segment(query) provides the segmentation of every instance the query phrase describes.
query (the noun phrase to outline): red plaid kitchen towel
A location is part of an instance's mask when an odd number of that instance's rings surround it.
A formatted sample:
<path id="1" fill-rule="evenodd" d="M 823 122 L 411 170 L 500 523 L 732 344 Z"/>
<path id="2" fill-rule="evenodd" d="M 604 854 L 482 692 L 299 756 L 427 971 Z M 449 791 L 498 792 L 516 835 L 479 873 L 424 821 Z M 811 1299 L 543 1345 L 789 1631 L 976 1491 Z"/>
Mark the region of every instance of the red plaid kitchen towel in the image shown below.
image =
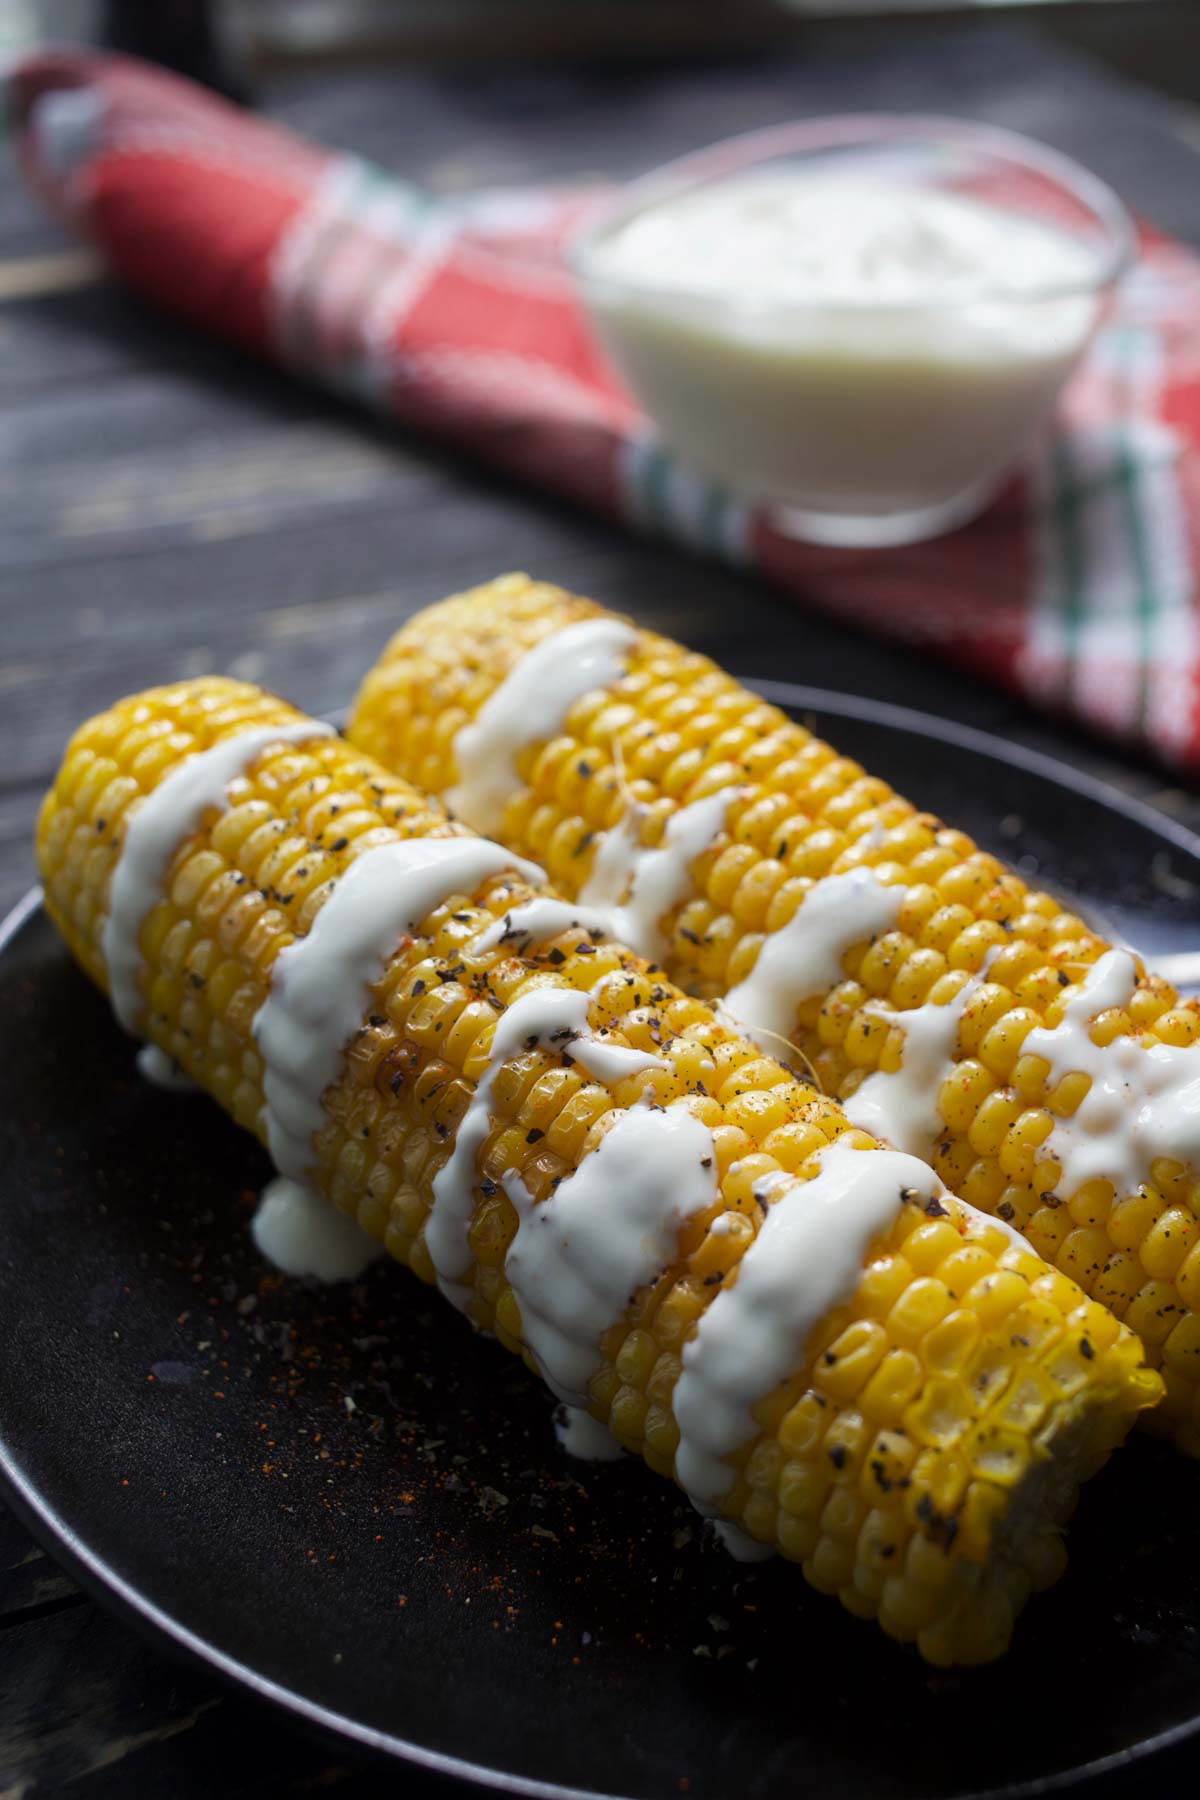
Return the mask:
<path id="1" fill-rule="evenodd" d="M 800 546 L 780 537 L 763 516 L 692 472 L 666 451 L 599 355 L 562 262 L 562 246 L 597 204 L 596 191 L 529 190 L 440 200 L 354 157 L 318 148 L 189 84 L 128 60 L 66 50 L 29 59 L 10 78 L 23 164 L 34 187 L 66 222 L 100 248 L 118 274 L 161 304 L 378 408 L 452 437 L 478 454 L 627 522 L 764 573 L 832 613 L 918 645 L 1200 774 L 1200 256 L 1147 230 L 1139 264 L 1045 440 L 983 519 L 936 543 L 890 551 L 844 552 Z"/>

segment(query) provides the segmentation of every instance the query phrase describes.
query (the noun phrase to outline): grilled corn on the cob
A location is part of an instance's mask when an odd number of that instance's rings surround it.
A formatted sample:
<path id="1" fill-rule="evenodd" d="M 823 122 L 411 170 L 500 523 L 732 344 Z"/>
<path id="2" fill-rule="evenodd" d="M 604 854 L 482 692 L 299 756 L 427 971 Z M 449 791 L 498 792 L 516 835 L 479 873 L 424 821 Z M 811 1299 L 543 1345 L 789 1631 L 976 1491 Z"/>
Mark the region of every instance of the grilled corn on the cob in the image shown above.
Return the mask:
<path id="1" fill-rule="evenodd" d="M 558 588 L 513 575 L 425 610 L 402 628 L 364 682 L 348 730 L 353 741 L 486 827 L 508 845 L 540 860 L 563 892 L 604 901 L 628 941 L 654 956 L 686 991 L 723 1001 L 764 1046 L 805 1066 L 858 1124 L 930 1160 L 948 1187 L 976 1206 L 1013 1222 L 1043 1256 L 1137 1330 L 1166 1379 L 1167 1400 L 1147 1421 L 1192 1454 L 1200 1453 L 1200 1011 L 1046 895 L 735 682 L 706 659 L 651 632 L 628 628 L 572 682 L 573 640 L 615 616 Z"/>
<path id="2" fill-rule="evenodd" d="M 78 959 L 138 1028 L 335 1206 L 580 1403 L 661 1474 L 678 1474 L 713 1511 L 801 1564 L 810 1582 L 943 1664 L 998 1655 L 1027 1593 L 1055 1578 L 1063 1558 L 1058 1532 L 1078 1488 L 1160 1390 L 1135 1336 L 995 1222 L 970 1214 L 911 1159 L 879 1148 L 826 1101 L 636 957 L 572 923 L 573 908 L 531 889 L 500 852 L 448 822 L 436 804 L 274 698 L 243 684 L 213 677 L 118 703 L 77 732 L 41 814 L 37 844 L 49 911 Z M 796 1312 L 796 1294 L 829 1273 L 811 1250 L 814 1225 L 844 1259 L 816 1324 Z M 774 1306 L 773 1330 L 739 1337 L 736 1326 Z M 603 1253 L 571 1263 L 571 1232 Z M 754 1255 L 770 1231 L 774 1255 Z"/>

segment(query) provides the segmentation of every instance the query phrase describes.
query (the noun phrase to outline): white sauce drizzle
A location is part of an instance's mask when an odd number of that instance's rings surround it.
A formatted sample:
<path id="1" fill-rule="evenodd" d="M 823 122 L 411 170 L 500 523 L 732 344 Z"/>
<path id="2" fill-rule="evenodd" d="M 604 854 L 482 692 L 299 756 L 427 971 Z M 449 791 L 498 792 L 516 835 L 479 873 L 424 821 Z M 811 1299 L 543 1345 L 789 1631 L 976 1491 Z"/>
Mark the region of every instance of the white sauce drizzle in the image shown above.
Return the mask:
<path id="1" fill-rule="evenodd" d="M 716 1509 L 732 1484 L 733 1473 L 724 1458 L 757 1432 L 751 1409 L 799 1367 L 809 1335 L 831 1309 L 854 1292 L 870 1244 L 893 1224 L 908 1189 L 930 1200 L 942 1190 L 934 1172 L 915 1158 L 892 1150 L 858 1150 L 836 1142 L 821 1153 L 819 1173 L 809 1180 L 773 1177 L 755 1190 L 759 1196 L 784 1187 L 740 1262 L 735 1279 L 720 1289 L 683 1350 L 682 1371 L 674 1392 L 673 1411 L 681 1433 L 675 1467 L 679 1483 L 700 1512 Z"/>
<path id="2" fill-rule="evenodd" d="M 529 745 L 556 735 L 574 704 L 591 690 L 610 687 L 624 675 L 637 634 L 634 628 L 615 618 L 600 617 L 581 620 L 563 627 L 533 646 L 487 699 L 473 720 L 458 730 L 452 745 L 459 781 L 445 795 L 448 806 L 476 831 L 487 832 L 498 829 L 506 802 L 520 785 L 516 764 L 517 755 Z"/>
<path id="3" fill-rule="evenodd" d="M 196 1085 L 172 1058 L 156 1044 L 146 1043 L 139 1049 L 136 1059 L 137 1071 L 147 1083 L 168 1092 L 184 1093 L 197 1091 Z"/>
<path id="4" fill-rule="evenodd" d="M 604 914 L 592 908 L 544 895 L 539 895 L 514 907 L 484 930 L 468 947 L 470 955 L 480 955 L 498 947 L 503 947 L 520 956 L 528 949 L 577 926 L 593 935 L 604 936 L 608 934 L 608 925 Z"/>
<path id="5" fill-rule="evenodd" d="M 774 1553 L 771 1547 L 753 1538 L 741 1527 L 731 1521 L 713 1519 L 708 1522 L 716 1539 L 734 1560 L 743 1563 L 753 1563 L 769 1559 Z"/>
<path id="6" fill-rule="evenodd" d="M 1200 1168 L 1200 1046 L 1146 1045 L 1126 1034 L 1101 1047 L 1092 1042 L 1091 1025 L 1100 1014 L 1112 1008 L 1126 1008 L 1137 986 L 1137 964 L 1127 951 L 1113 950 L 1100 957 L 1066 1005 L 1056 1028 L 1037 1027 L 1024 1040 L 1023 1052 L 1043 1058 L 1049 1066 L 1048 1092 L 1068 1073 L 1086 1073 L 1092 1084 L 1072 1117 L 1057 1118 L 1045 1147 L 1062 1165 L 1062 1198 L 1067 1198 L 1095 1177 L 1111 1179 L 1118 1195 L 1133 1193 L 1150 1178 L 1152 1162 L 1161 1157 Z"/>
<path id="7" fill-rule="evenodd" d="M 660 921 L 691 892 L 690 865 L 710 848 L 724 828 L 728 809 L 738 790 L 730 786 L 677 810 L 667 822 L 661 844 L 653 849 L 642 846 L 639 833 L 648 808 L 635 802 L 612 829 L 602 835 L 598 843 L 592 870 L 579 896 L 583 902 L 603 909 L 613 937 L 650 959 L 661 958 L 666 948 Z"/>
<path id="8" fill-rule="evenodd" d="M 909 1153 L 928 1159 L 945 1129 L 938 1103 L 942 1085 L 954 1073 L 960 1025 L 970 1003 L 986 984 L 986 969 L 994 954 L 990 952 L 982 973 L 969 978 L 946 1005 L 929 1002 L 900 1013 L 884 1007 L 872 1009 L 872 1016 L 903 1031 L 904 1047 L 900 1066 L 896 1071 L 873 1071 L 843 1103 L 843 1109 L 853 1124 Z"/>
<path id="9" fill-rule="evenodd" d="M 726 995 L 722 1009 L 772 1054 L 780 1038 L 788 1039 L 795 1027 L 797 1008 L 807 999 L 830 990 L 843 979 L 842 958 L 852 946 L 893 928 L 903 906 L 904 888 L 884 885 L 870 868 L 860 867 L 820 879 L 809 889 L 790 921 L 764 939 L 751 972 Z"/>
<path id="10" fill-rule="evenodd" d="M 359 856 L 337 880 L 307 935 L 287 946 L 275 960 L 268 996 L 254 1019 L 253 1033 L 264 1062 L 263 1092 L 268 1145 L 279 1172 L 302 1182 L 312 1169 L 312 1134 L 324 1123 L 323 1095 L 340 1071 L 346 1044 L 361 1022 L 368 991 L 401 940 L 454 893 L 472 895 L 487 878 L 511 869 L 530 878 L 542 874 L 490 841 L 466 837 L 408 839 L 382 845 Z"/>
<path id="11" fill-rule="evenodd" d="M 607 1427 L 582 1408 L 561 1404 L 554 1411 L 554 1429 L 558 1444 L 569 1456 L 582 1461 L 599 1462 L 620 1460 L 624 1454 L 623 1448 Z"/>
<path id="12" fill-rule="evenodd" d="M 264 1189 L 252 1223 L 252 1235 L 261 1253 L 280 1270 L 292 1276 L 309 1276 L 328 1282 L 357 1279 L 371 1262 L 383 1254 L 382 1247 L 352 1220 L 304 1183 L 279 1176 Z"/>
<path id="13" fill-rule="evenodd" d="M 442 1292 L 463 1310 L 474 1292 L 462 1282 L 473 1260 L 468 1238 L 479 1175 L 477 1158 L 492 1128 L 491 1101 L 496 1074 L 506 1061 L 534 1045 L 564 1052 L 596 1080 L 610 1085 L 640 1071 L 662 1066 L 660 1058 L 608 1042 L 591 1031 L 587 1019 L 589 995 L 573 990 L 538 986 L 519 996 L 497 1021 L 488 1064 L 458 1128 L 452 1152 L 434 1180 L 432 1207 L 426 1222 L 426 1244 Z"/>
<path id="14" fill-rule="evenodd" d="M 225 739 L 179 763 L 130 810 L 122 845 L 114 868 L 102 944 L 113 1008 L 124 1029 L 137 1036 L 143 1004 L 140 982 L 143 966 L 138 940 L 143 920 L 163 897 L 167 871 L 179 845 L 199 830 L 205 814 L 212 809 L 224 810 L 228 803 L 227 788 L 265 749 L 273 745 L 299 743 L 333 735 L 333 727 L 307 720 L 290 724 L 256 727 Z"/>
<path id="15" fill-rule="evenodd" d="M 518 1213 L 518 1230 L 506 1257 L 505 1273 L 520 1308 L 523 1339 L 553 1392 L 569 1405 L 586 1406 L 589 1381 L 601 1365 L 600 1339 L 636 1295 L 674 1259 L 681 1224 L 695 1213 L 711 1207 L 718 1196 L 712 1135 L 685 1105 L 677 1103 L 665 1109 L 637 1106 L 624 1113 L 600 1143 L 540 1206 L 536 1204 L 515 1172 L 505 1178 L 505 1187 Z"/>

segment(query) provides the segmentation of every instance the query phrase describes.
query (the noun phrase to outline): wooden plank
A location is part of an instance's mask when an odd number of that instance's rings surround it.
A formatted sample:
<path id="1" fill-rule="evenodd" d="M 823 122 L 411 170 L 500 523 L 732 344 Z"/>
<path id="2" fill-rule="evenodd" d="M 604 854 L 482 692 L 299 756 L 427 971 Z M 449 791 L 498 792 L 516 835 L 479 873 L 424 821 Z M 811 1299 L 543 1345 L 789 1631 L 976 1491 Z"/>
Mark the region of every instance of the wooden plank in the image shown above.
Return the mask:
<path id="1" fill-rule="evenodd" d="M 35 1544 L 13 1516 L 0 1508 L 0 1630 L 7 1630 L 22 1621 L 72 1601 L 83 1603 L 77 1587 Z"/>
<path id="2" fill-rule="evenodd" d="M 6 1678 L 0 1688 L 0 1800 L 17 1800 L 31 1791 L 59 1793 L 85 1780 L 89 1800 L 111 1795 L 169 1795 L 175 1800 L 221 1795 L 224 1800 L 343 1787 L 352 1772 L 345 1756 L 333 1756 L 230 1696 L 205 1673 L 167 1662 L 122 1625 L 90 1605 L 51 1614 L 0 1636 Z"/>

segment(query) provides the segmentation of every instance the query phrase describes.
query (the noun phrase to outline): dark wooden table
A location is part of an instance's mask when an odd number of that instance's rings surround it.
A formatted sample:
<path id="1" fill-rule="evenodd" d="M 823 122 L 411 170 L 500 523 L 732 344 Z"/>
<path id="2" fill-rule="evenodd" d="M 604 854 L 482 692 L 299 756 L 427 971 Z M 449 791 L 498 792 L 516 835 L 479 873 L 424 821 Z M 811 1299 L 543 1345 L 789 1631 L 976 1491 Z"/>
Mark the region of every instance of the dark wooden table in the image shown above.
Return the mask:
<path id="1" fill-rule="evenodd" d="M 37 801 L 71 727 L 87 713 L 138 686 L 212 669 L 263 679 L 313 712 L 341 706 L 397 621 L 423 603 L 507 568 L 524 567 L 598 595 L 718 656 L 731 667 L 891 699 L 977 724 L 1097 772 L 1200 827 L 1200 802 L 1151 766 L 1103 748 L 917 656 L 855 635 L 743 578 L 621 535 L 336 405 L 146 312 L 42 220 L 11 176 L 0 191 L 0 902 L 12 903 L 32 880 L 30 837 Z M 721 135 L 810 111 L 862 106 L 956 111 L 1026 129 L 1087 160 L 1160 223 L 1200 244 L 1200 118 L 1148 90 L 1126 85 L 1021 28 L 930 23 L 819 34 L 765 60 L 617 70 L 477 67 L 467 72 L 347 72 L 275 81 L 262 99 L 282 119 L 444 190 L 557 175 L 624 174 Z M 0 1518 L 0 1800 L 83 1785 L 88 1796 L 379 1792 L 380 1779 L 149 1647 L 83 1595 L 2 1511 Z M 1092 1800 L 1148 1793 L 1147 1774 L 1127 1773 L 1093 1784 Z M 1154 1765 L 1155 1788 L 1186 1778 L 1186 1749 Z M 402 1771 L 387 1785 L 415 1797 L 446 1790 Z"/>

